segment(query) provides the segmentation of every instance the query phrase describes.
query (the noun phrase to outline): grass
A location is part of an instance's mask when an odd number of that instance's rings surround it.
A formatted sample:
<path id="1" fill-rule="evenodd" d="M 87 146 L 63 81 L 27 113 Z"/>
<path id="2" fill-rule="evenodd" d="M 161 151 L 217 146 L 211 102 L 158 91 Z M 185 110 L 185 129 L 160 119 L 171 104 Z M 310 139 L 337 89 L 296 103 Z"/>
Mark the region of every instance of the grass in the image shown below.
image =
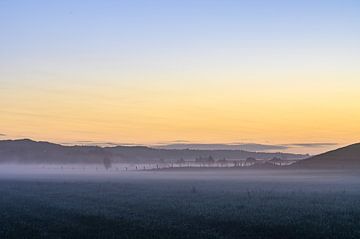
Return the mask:
<path id="1" fill-rule="evenodd" d="M 156 173 L 144 173 L 145 177 L 139 173 L 132 176 L 94 178 L 58 177 L 22 179 L 0 179 L 0 238 L 179 238 L 350 238 L 360 238 L 360 177 L 345 175 L 331 175 L 327 174 L 311 176 L 300 174 L 293 178 L 288 175 L 272 176 L 268 173 L 257 177 L 251 174 L 237 176 L 219 175 L 179 175 Z"/>

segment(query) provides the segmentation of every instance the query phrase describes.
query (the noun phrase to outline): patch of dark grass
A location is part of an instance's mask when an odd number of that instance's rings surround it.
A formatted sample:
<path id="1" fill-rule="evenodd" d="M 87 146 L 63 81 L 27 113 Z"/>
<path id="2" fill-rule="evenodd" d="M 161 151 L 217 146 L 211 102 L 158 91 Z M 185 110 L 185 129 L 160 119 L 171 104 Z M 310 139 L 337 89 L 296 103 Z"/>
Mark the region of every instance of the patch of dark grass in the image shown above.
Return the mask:
<path id="1" fill-rule="evenodd" d="M 360 192 L 357 187 L 346 183 L 340 184 L 296 181 L 292 182 L 267 182 L 236 180 L 214 180 L 194 179 L 190 180 L 166 179 L 140 180 L 88 181 L 51 181 L 0 181 L 0 238 L 165 238 L 169 239 L 188 238 L 296 238 L 360 238 Z"/>

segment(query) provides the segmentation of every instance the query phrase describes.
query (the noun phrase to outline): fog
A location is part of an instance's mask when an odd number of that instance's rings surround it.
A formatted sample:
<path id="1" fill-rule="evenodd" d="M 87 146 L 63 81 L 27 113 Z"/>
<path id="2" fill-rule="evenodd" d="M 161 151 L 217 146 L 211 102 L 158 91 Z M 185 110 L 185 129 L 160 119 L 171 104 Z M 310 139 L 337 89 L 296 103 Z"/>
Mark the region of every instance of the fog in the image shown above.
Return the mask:
<path id="1" fill-rule="evenodd" d="M 161 180 L 184 181 L 203 181 L 229 183 L 233 182 L 240 183 L 267 183 L 261 187 L 266 187 L 266 184 L 274 184 L 279 183 L 284 184 L 289 183 L 295 183 L 294 190 L 301 184 L 310 184 L 314 185 L 329 184 L 332 186 L 341 185 L 347 188 L 360 184 L 360 176 L 359 171 L 345 170 L 330 170 L 280 169 L 276 170 L 264 169 L 259 170 L 247 168 L 167 168 L 157 169 L 155 164 L 114 164 L 110 169 L 106 169 L 103 164 L 69 164 L 65 165 L 49 164 L 0 164 L 0 179 L 22 179 L 26 180 L 30 179 L 53 180 L 70 180 L 88 181 L 107 180 L 112 182 L 127 180 Z"/>
<path id="2" fill-rule="evenodd" d="M 316 238 L 359 238 L 360 195 L 360 176 L 356 171 L 314 170 L 257 170 L 245 168 L 197 168 L 141 169 L 140 165 L 120 164 L 114 165 L 108 170 L 102 165 L 31 165 L 1 164 L 0 172 L 0 238 L 22 238 L 25 234 L 29 238 L 240 238 L 309 238 L 309 234 Z"/>

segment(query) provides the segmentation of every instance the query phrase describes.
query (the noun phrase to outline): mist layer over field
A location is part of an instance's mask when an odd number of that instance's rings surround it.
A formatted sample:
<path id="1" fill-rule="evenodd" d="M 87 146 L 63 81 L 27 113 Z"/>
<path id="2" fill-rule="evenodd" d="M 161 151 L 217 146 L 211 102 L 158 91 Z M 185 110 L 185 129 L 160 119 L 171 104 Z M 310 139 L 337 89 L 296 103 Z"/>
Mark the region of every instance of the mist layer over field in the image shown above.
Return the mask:
<path id="1" fill-rule="evenodd" d="M 0 168 L 0 238 L 7 238 L 51 238 L 360 238 L 360 177 L 358 173 L 349 171 L 259 170 L 245 170 L 227 169 L 211 170 L 199 169 L 187 170 L 115 171 L 108 172 L 104 169 L 83 169 L 79 166 L 59 169 L 54 166 L 31 166 L 23 167 L 7 165 Z"/>

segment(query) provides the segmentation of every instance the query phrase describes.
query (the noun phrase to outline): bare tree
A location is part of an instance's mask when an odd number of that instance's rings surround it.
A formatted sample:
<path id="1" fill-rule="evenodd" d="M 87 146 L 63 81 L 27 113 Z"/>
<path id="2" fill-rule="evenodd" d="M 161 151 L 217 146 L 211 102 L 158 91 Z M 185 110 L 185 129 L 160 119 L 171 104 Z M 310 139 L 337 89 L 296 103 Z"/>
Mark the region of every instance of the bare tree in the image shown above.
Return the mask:
<path id="1" fill-rule="evenodd" d="M 223 158 L 219 160 L 218 159 L 217 163 L 220 164 L 221 167 L 224 167 L 224 165 L 227 165 L 227 159 L 225 158 Z"/>
<path id="2" fill-rule="evenodd" d="M 103 160 L 103 164 L 106 170 L 108 170 L 112 167 L 112 163 L 110 158 L 109 157 L 105 157 Z"/>
<path id="3" fill-rule="evenodd" d="M 250 165 L 250 166 L 255 164 L 257 162 L 255 158 L 252 157 L 248 157 L 245 162 L 246 165 Z"/>
<path id="4" fill-rule="evenodd" d="M 283 159 L 282 161 L 282 159 L 278 157 L 275 157 L 270 160 L 270 161 L 272 164 L 282 166 Z"/>
<path id="5" fill-rule="evenodd" d="M 176 161 L 176 162 L 181 168 L 184 163 L 185 165 L 185 160 L 182 158 Z"/>

